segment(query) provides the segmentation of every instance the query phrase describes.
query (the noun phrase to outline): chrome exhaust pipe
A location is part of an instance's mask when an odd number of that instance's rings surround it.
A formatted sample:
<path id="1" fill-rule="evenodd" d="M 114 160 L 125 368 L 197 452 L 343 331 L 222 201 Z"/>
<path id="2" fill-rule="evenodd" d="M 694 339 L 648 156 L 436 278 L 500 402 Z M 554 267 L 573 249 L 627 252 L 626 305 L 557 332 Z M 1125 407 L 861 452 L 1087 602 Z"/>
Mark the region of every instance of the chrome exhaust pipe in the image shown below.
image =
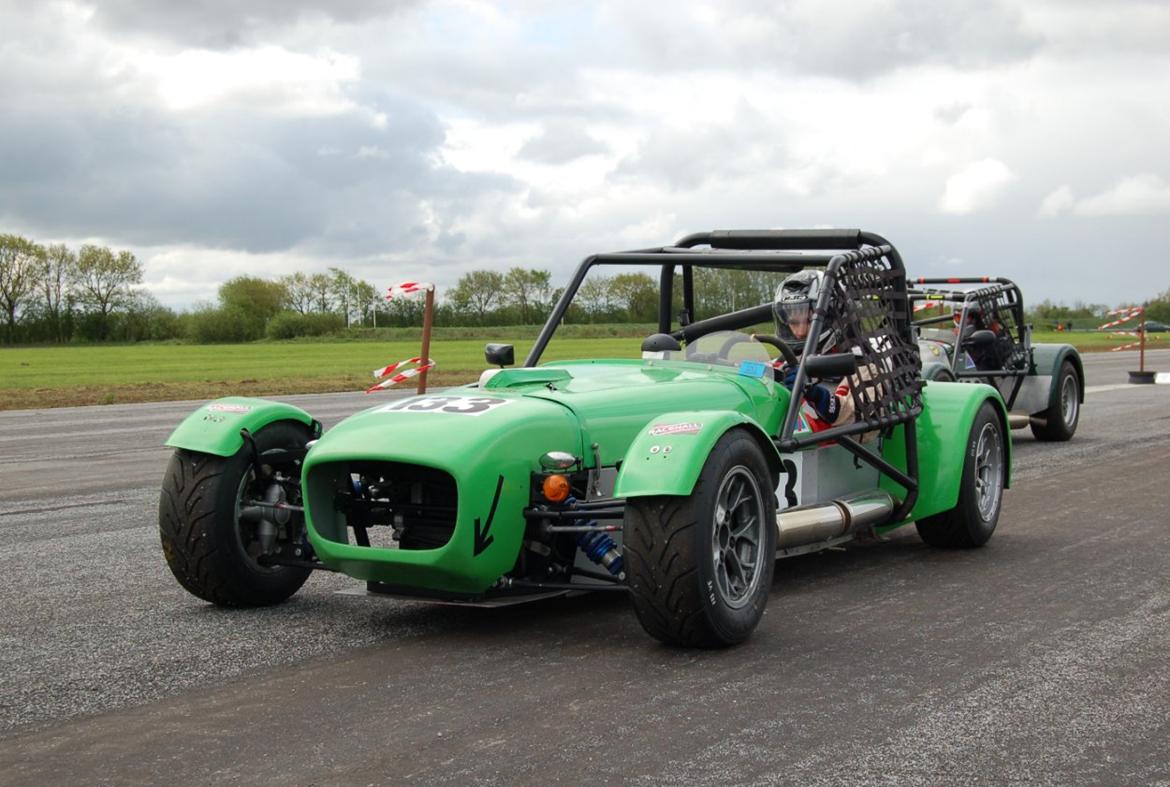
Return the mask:
<path id="1" fill-rule="evenodd" d="M 1043 428 L 1047 425 L 1047 418 L 1041 416 L 1021 414 L 1009 414 L 1008 419 L 1009 428 L 1013 430 L 1025 428 L 1031 425 Z"/>
<path id="2" fill-rule="evenodd" d="M 777 526 L 778 530 L 777 547 L 783 549 L 829 540 L 850 532 L 862 530 L 885 523 L 895 508 L 893 497 L 883 490 L 873 490 L 852 495 L 821 505 L 803 506 L 784 510 L 777 513 Z"/>
<path id="3" fill-rule="evenodd" d="M 1009 414 L 1008 417 L 1009 428 L 1013 430 L 1027 427 L 1033 420 L 1029 415 L 1021 414 Z"/>

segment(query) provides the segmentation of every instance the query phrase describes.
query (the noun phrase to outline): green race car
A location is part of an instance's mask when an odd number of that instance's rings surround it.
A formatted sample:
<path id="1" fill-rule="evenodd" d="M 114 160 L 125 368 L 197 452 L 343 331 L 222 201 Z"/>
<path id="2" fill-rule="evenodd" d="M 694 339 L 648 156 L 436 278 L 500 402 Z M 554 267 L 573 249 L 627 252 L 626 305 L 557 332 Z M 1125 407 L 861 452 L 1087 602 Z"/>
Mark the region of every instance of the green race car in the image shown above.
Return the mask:
<path id="1" fill-rule="evenodd" d="M 923 382 L 904 268 L 897 250 L 880 236 L 854 229 L 700 232 L 665 248 L 593 255 L 582 261 L 521 367 L 512 368 L 511 346 L 488 345 L 488 369 L 475 384 L 373 405 L 323 434 L 310 414 L 284 403 L 232 397 L 201 406 L 175 430 L 160 505 L 161 541 L 168 564 L 182 586 L 203 600 L 230 607 L 276 604 L 295 593 L 313 570 L 338 571 L 365 582 L 366 592 L 461 603 L 500 604 L 586 590 L 628 593 L 644 629 L 663 642 L 706 648 L 745 640 L 764 614 L 776 558 L 816 551 L 914 522 L 924 541 L 939 547 L 978 547 L 991 537 L 1011 475 L 1007 411 L 995 387 Z M 651 266 L 659 280 L 658 332 L 643 340 L 640 357 L 539 363 L 588 273 L 609 266 Z M 804 269 L 824 277 L 803 347 L 773 328 L 775 284 Z M 759 304 L 718 314 L 700 314 L 707 286 L 750 282 Z M 824 424 L 809 407 L 815 386 L 838 386 L 852 403 L 850 419 Z M 838 351 L 818 354 L 818 337 L 830 334 Z"/>

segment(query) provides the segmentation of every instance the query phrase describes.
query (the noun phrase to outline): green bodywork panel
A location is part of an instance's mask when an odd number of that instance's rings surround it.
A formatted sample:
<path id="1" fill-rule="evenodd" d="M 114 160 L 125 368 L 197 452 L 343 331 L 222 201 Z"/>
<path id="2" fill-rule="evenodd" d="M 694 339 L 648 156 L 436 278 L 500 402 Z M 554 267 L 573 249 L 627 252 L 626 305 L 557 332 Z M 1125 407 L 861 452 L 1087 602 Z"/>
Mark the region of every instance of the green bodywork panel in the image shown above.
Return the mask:
<path id="1" fill-rule="evenodd" d="M 985 400 L 993 402 L 1000 416 L 1006 451 L 1005 486 L 1010 484 L 1011 448 L 1006 409 L 998 391 L 990 386 L 980 383 L 927 382 L 922 393 L 924 411 L 916 421 L 919 471 L 919 494 L 907 522 L 950 510 L 957 504 L 968 436 L 977 412 Z M 882 456 L 901 471 L 906 469 L 904 426 L 897 426 L 891 438 L 884 441 Z M 879 486 L 901 500 L 906 491 L 898 483 L 883 475 Z"/>
<path id="2" fill-rule="evenodd" d="M 313 419 L 304 410 L 288 404 L 255 398 L 239 397 L 227 397 L 210 402 L 194 411 L 175 429 L 165 443 L 168 447 L 185 449 L 225 457 L 233 456 L 244 445 L 240 430 L 247 429 L 253 433 L 276 421 L 289 420 L 310 425 Z"/>
<path id="3" fill-rule="evenodd" d="M 514 565 L 526 526 L 521 512 L 529 505 L 530 474 L 539 468 L 539 457 L 548 450 L 581 454 L 580 432 L 572 412 L 557 403 L 539 400 L 514 391 L 485 391 L 467 387 L 444 392 L 463 399 L 443 398 L 442 394 L 400 400 L 361 412 L 328 431 L 308 452 L 302 473 L 309 538 L 322 563 L 354 577 L 399 585 L 473 594 L 485 589 Z M 368 548 L 349 543 L 344 515 L 333 510 L 336 483 L 344 463 L 365 460 L 406 462 L 443 470 L 455 480 L 458 498 L 456 525 L 451 539 L 441 548 L 412 550 Z M 472 407 L 477 399 L 487 400 L 487 393 L 497 404 L 479 415 L 422 408 L 435 401 L 451 402 L 452 409 Z M 476 529 L 487 546 L 476 553 Z"/>
<path id="4" fill-rule="evenodd" d="M 720 438 L 732 428 L 742 427 L 757 437 L 774 472 L 779 468 L 779 454 L 767 430 L 749 415 L 738 411 L 716 410 L 672 412 L 655 418 L 638 431 L 620 469 L 614 493 L 616 497 L 663 495 L 690 495 L 712 449 Z M 788 390 L 781 388 L 783 401 L 788 402 Z"/>
<path id="5" fill-rule="evenodd" d="M 763 420 L 764 428 L 778 429 L 782 412 L 775 394 L 776 386 L 773 382 L 739 375 L 734 368 L 682 362 L 649 362 L 630 360 L 626 361 L 567 362 L 555 365 L 572 374 L 572 379 L 559 385 L 533 390 L 531 396 L 558 402 L 573 411 L 580 423 L 583 446 L 588 455 L 587 465 L 592 466 L 592 445 L 597 444 L 603 466 L 612 466 L 624 459 L 631 444 L 643 426 L 664 412 L 682 412 L 699 409 L 736 411 Z"/>

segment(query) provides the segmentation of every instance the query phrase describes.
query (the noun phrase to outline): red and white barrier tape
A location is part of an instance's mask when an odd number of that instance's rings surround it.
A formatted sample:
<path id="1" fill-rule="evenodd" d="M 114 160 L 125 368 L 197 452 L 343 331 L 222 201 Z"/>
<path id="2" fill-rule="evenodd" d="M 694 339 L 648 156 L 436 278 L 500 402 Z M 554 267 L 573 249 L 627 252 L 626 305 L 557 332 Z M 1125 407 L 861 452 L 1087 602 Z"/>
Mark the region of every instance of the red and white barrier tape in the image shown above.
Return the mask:
<path id="1" fill-rule="evenodd" d="M 424 364 L 421 357 L 416 357 L 389 365 L 373 372 L 374 378 L 380 378 L 410 364 L 421 364 L 418 366 L 398 373 L 393 376 L 374 385 L 366 390 L 367 394 L 378 390 L 382 390 L 416 376 L 425 371 L 434 368 L 437 364 L 431 359 L 427 359 Z"/>
<path id="2" fill-rule="evenodd" d="M 913 312 L 917 313 L 917 312 L 944 305 L 942 301 L 921 301 L 914 304 L 913 308 Z"/>
<path id="3" fill-rule="evenodd" d="M 395 297 L 415 294 L 435 289 L 434 284 L 430 283 L 409 281 L 388 288 L 386 300 L 390 300 Z"/>
<path id="4" fill-rule="evenodd" d="M 1139 306 L 1113 310 L 1107 313 L 1107 315 L 1125 315 L 1118 319 L 1099 326 L 1098 330 L 1103 330 L 1120 325 L 1144 313 L 1144 307 Z"/>

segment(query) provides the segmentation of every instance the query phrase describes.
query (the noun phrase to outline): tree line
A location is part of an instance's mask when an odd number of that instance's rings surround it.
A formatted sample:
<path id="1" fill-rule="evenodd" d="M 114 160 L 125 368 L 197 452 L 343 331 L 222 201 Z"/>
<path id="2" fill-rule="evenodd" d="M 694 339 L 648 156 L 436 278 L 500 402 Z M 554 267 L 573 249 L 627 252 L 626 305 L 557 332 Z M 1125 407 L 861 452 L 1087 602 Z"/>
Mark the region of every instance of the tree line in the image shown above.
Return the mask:
<path id="1" fill-rule="evenodd" d="M 19 235 L 0 234 L 0 339 L 4 344 L 161 340 L 181 340 L 203 343 L 235 342 L 343 333 L 350 327 L 416 327 L 422 324 L 423 299 L 419 296 L 384 299 L 386 290 L 335 266 L 318 273 L 296 272 L 270 279 L 242 274 L 225 282 L 218 289 L 217 300 L 179 312 L 166 307 L 141 288 L 144 267 L 132 253 L 89 244 L 75 251 L 62 244 L 41 245 Z M 454 286 L 439 293 L 434 316 L 436 326 L 495 326 L 540 324 L 564 290 L 552 286 L 549 270 L 515 267 L 505 272 L 481 269 L 464 273 Z M 582 284 L 565 318 L 572 323 L 649 323 L 657 320 L 659 281 L 644 272 L 607 273 L 596 267 Z M 694 270 L 697 319 L 769 302 L 782 275 L 765 271 L 698 269 Z M 1077 327 L 1092 327 L 1107 307 L 1096 304 L 1057 305 L 1045 300 L 1032 307 L 1027 317 L 1039 327 L 1075 321 Z M 1170 290 L 1147 302 L 1147 317 L 1170 323 Z M 681 277 L 676 275 L 674 315 L 680 311 Z"/>
<path id="2" fill-rule="evenodd" d="M 76 252 L 62 244 L 40 245 L 18 235 L 0 234 L 0 307 L 3 313 L 0 337 L 7 345 L 18 341 L 63 342 L 74 338 L 96 341 L 124 338 L 146 338 L 143 323 L 151 318 L 152 312 L 163 308 L 148 294 L 135 288 L 143 279 L 143 266 L 132 253 L 95 245 L 84 245 Z M 129 325 L 131 313 L 138 325 Z"/>

